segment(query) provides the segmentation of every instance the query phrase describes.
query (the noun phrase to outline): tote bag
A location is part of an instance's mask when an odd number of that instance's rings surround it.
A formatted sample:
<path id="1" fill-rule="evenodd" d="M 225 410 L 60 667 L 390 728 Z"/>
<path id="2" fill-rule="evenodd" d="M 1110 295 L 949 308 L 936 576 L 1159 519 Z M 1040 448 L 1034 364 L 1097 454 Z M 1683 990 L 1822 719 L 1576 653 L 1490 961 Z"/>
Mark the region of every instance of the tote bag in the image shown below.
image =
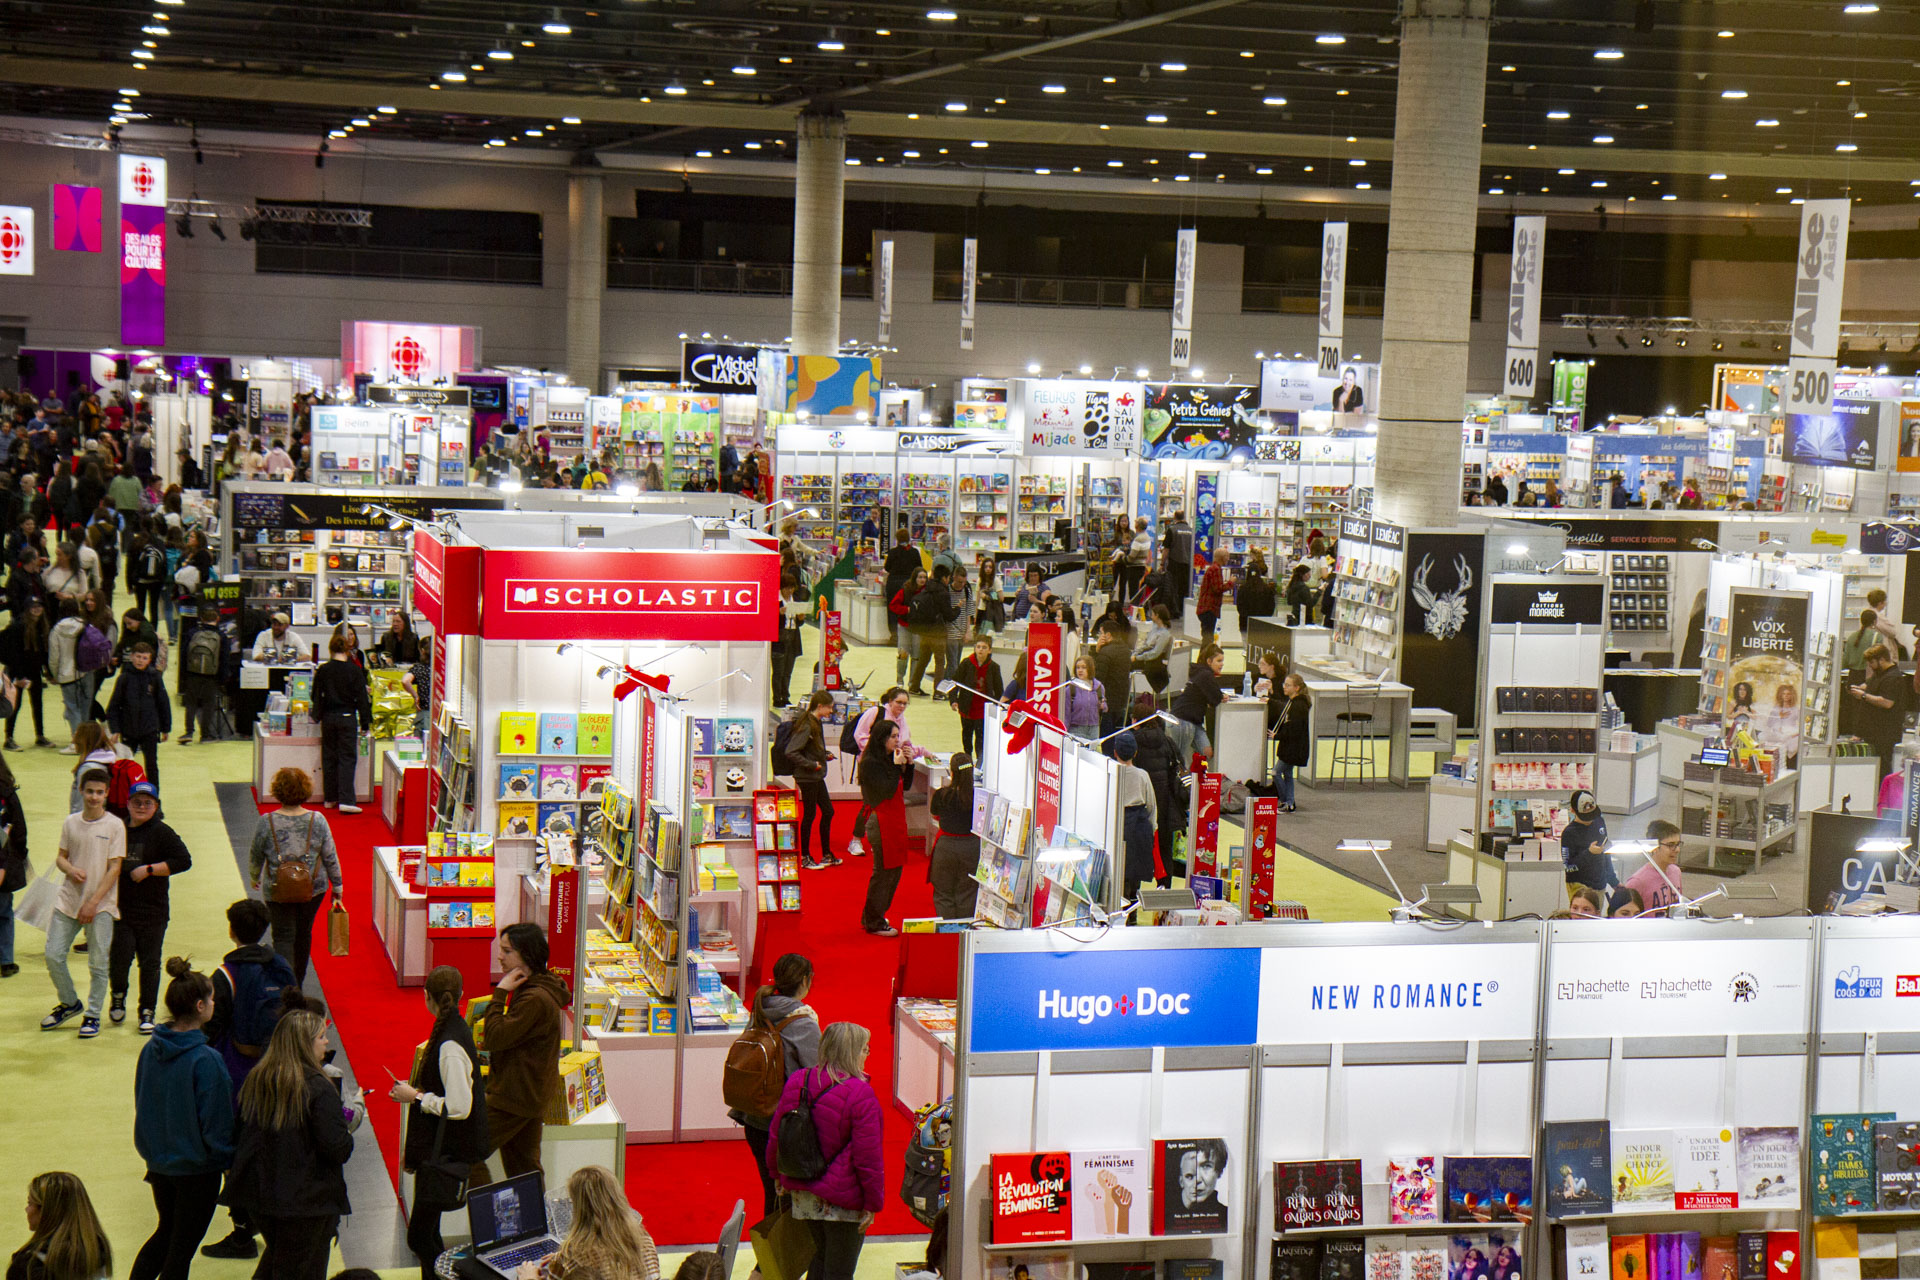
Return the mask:
<path id="1" fill-rule="evenodd" d="M 50 929 L 63 877 L 56 876 L 50 869 L 32 881 L 14 904 L 13 913 L 16 919 L 44 932 Z"/>

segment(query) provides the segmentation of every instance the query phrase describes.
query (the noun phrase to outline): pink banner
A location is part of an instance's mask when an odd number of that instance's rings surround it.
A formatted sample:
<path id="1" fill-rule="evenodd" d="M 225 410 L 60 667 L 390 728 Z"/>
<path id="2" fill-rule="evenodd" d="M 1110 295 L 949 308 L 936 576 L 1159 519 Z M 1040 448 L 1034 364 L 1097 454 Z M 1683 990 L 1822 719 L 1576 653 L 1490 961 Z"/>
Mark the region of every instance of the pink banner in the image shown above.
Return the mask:
<path id="1" fill-rule="evenodd" d="M 120 238 L 122 265 L 120 274 L 121 296 L 121 345 L 131 347 L 158 347 L 165 344 L 165 253 L 166 209 L 162 206 L 121 205 Z"/>
<path id="2" fill-rule="evenodd" d="M 103 189 L 98 187 L 55 183 L 51 188 L 52 234 L 54 250 L 97 253 L 103 249 Z"/>

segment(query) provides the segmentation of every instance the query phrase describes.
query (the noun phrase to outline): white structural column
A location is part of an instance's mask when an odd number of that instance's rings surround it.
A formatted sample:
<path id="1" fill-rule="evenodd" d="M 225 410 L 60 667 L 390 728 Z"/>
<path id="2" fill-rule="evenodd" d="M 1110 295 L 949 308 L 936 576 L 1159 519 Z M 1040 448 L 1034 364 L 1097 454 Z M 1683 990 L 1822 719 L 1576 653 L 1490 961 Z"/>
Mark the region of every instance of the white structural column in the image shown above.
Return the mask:
<path id="1" fill-rule="evenodd" d="M 1404 525 L 1449 527 L 1456 523 L 1460 498 L 1461 422 L 1466 385 L 1491 0 L 1401 0 L 1398 84 L 1381 361 L 1381 396 L 1375 507 L 1385 518 Z"/>
<path id="2" fill-rule="evenodd" d="M 604 177 L 599 169 L 577 168 L 569 173 L 567 292 L 565 371 L 571 381 L 595 394 L 601 390 L 602 333 L 601 314 L 606 275 L 606 233 L 603 217 Z"/>
<path id="3" fill-rule="evenodd" d="M 846 122 L 837 112 L 808 112 L 801 114 L 797 130 L 791 329 L 791 351 L 797 355 L 836 355 L 839 350 Z"/>

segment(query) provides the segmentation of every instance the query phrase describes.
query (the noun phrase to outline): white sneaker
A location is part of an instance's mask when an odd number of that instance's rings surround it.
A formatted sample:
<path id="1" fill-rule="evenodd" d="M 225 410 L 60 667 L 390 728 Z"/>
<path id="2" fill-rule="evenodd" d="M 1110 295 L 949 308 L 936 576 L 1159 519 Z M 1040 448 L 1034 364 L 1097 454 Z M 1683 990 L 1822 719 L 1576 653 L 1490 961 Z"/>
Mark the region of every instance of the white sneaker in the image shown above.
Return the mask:
<path id="1" fill-rule="evenodd" d="M 338 811 L 344 814 L 355 815 L 359 814 L 363 811 L 359 806 L 354 804 L 343 803 L 338 806 Z"/>
<path id="2" fill-rule="evenodd" d="M 66 755 L 77 755 L 77 747 L 70 742 L 59 749 L 59 754 Z"/>
<path id="3" fill-rule="evenodd" d="M 865 856 L 867 852 L 863 839 L 856 836 L 849 839 L 848 852 L 854 856 Z"/>

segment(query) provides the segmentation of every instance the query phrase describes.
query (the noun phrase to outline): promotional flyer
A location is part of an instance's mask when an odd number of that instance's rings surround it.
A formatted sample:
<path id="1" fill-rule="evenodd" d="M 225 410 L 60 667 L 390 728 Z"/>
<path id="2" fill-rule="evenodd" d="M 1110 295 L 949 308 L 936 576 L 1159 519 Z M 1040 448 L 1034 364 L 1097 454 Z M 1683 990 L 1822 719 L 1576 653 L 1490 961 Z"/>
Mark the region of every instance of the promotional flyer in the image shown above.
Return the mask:
<path id="1" fill-rule="evenodd" d="M 1774 757 L 1776 770 L 1791 768 L 1800 751 L 1808 634 L 1809 597 L 1803 593 L 1780 593 L 1736 588 L 1732 593 L 1729 623 L 1727 693 L 1723 723 L 1730 742 L 1743 731 L 1751 741 Z"/>

